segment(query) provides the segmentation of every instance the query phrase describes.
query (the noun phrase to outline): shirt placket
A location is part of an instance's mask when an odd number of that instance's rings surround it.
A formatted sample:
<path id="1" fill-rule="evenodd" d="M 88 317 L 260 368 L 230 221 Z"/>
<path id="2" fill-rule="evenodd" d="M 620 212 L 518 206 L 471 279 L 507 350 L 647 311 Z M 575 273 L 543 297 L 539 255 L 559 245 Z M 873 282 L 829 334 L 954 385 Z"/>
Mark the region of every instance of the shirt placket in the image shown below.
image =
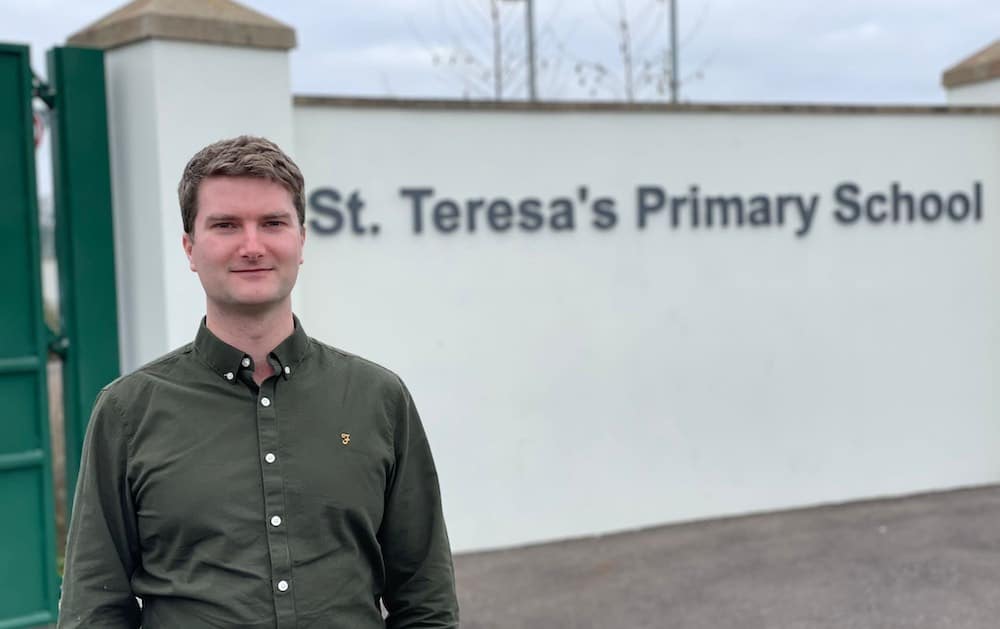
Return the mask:
<path id="1" fill-rule="evenodd" d="M 258 436 L 260 449 L 268 550 L 270 559 L 272 588 L 278 629 L 291 628 L 296 626 L 290 553 L 287 530 L 286 511 L 283 488 L 282 461 L 277 423 L 277 405 L 275 401 L 275 388 L 279 378 L 271 377 L 264 381 L 258 390 L 256 403 Z"/>

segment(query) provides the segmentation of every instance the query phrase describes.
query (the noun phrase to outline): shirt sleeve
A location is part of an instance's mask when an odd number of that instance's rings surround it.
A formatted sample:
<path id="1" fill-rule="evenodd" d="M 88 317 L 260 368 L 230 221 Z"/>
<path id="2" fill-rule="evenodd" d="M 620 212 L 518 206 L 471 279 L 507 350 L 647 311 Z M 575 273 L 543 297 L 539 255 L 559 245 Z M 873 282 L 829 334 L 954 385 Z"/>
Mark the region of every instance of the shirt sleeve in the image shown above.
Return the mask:
<path id="1" fill-rule="evenodd" d="M 131 588 L 131 577 L 139 564 L 138 538 L 134 506 L 126 475 L 127 457 L 127 442 L 124 420 L 115 405 L 112 393 L 105 389 L 99 395 L 86 431 L 68 538 L 58 629 L 94 628 L 111 629 L 137 629 L 141 623 L 141 612 Z"/>
<path id="2" fill-rule="evenodd" d="M 396 406 L 395 429 L 395 465 L 387 492 L 383 521 L 378 534 L 386 571 L 386 586 L 383 598 L 388 613 L 386 629 L 453 629 L 458 627 L 459 615 L 452 558 L 442 510 L 438 478 L 427 439 L 413 400 L 404 385 L 400 384 L 400 399 Z"/>

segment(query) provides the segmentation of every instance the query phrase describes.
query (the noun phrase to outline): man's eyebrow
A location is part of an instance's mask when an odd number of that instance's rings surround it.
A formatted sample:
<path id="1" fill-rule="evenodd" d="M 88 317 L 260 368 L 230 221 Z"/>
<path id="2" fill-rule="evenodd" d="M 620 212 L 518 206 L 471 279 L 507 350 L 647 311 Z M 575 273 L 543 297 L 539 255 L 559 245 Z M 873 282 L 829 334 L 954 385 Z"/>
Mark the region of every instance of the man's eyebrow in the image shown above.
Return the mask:
<path id="1" fill-rule="evenodd" d="M 222 221 L 231 221 L 236 220 L 239 218 L 232 214 L 210 214 L 205 217 L 205 222 Z"/>
<path id="2" fill-rule="evenodd" d="M 214 213 L 205 216 L 205 221 L 209 222 L 218 221 L 234 221 L 243 220 L 236 214 Z M 275 211 L 263 215 L 258 219 L 263 220 L 271 220 L 281 218 L 289 218 L 293 215 L 291 211 Z"/>
<path id="3" fill-rule="evenodd" d="M 267 220 L 279 218 L 290 218 L 292 214 L 290 211 L 278 211 L 263 215 L 261 218 L 263 220 Z"/>

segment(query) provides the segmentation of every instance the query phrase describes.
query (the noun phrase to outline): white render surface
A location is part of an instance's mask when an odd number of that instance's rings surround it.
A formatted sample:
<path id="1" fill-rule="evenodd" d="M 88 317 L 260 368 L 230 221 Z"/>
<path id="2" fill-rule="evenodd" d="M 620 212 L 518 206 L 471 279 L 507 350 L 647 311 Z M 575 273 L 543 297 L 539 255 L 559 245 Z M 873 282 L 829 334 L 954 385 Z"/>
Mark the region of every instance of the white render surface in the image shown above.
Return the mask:
<path id="1" fill-rule="evenodd" d="M 946 88 L 946 97 L 948 105 L 967 105 L 971 106 L 980 105 L 1000 105 L 1000 77 L 996 79 Z"/>
<path id="2" fill-rule="evenodd" d="M 299 106 L 294 110 L 295 150 L 310 192 L 323 187 L 362 193 L 364 223 L 380 223 L 379 236 L 309 232 L 296 307 L 308 334 L 388 366 L 407 381 L 426 425 L 439 469 L 450 535 L 456 551 L 500 547 L 680 521 L 1000 481 L 1000 415 L 995 393 L 1000 345 L 996 250 L 1000 244 L 1000 119 L 996 115 L 795 113 L 446 111 Z M 577 204 L 574 232 L 484 230 L 443 234 L 427 227 L 414 234 L 410 205 L 400 187 L 435 187 L 437 198 L 575 197 L 579 185 L 616 200 L 618 224 L 607 232 L 592 228 L 590 206 Z M 796 237 L 797 218 L 780 227 L 671 228 L 665 211 L 652 216 L 645 230 L 636 229 L 636 188 L 652 184 L 681 195 L 697 184 L 702 195 L 819 194 L 816 218 L 806 236 Z M 868 193 L 887 191 L 893 181 L 912 193 L 971 194 L 978 181 L 983 202 L 981 220 L 841 225 L 834 220 L 833 189 L 851 181 Z"/>
<path id="3" fill-rule="evenodd" d="M 156 128 L 156 94 L 154 42 L 146 41 L 105 53 L 105 62 L 115 235 L 120 354 L 122 371 L 129 371 L 153 357 L 162 348 L 166 326 L 166 297 L 164 281 L 162 235 L 164 217 L 159 204 L 161 182 L 158 175 L 158 136 Z"/>
<path id="4" fill-rule="evenodd" d="M 204 297 L 195 274 L 189 271 L 181 246 L 182 228 L 176 190 L 185 163 L 199 148 L 215 140 L 246 133 L 268 136 L 283 146 L 292 146 L 292 115 L 287 52 L 172 41 L 148 40 L 106 51 L 106 63 L 118 271 L 122 368 L 126 372 L 192 339 L 204 310 Z"/>

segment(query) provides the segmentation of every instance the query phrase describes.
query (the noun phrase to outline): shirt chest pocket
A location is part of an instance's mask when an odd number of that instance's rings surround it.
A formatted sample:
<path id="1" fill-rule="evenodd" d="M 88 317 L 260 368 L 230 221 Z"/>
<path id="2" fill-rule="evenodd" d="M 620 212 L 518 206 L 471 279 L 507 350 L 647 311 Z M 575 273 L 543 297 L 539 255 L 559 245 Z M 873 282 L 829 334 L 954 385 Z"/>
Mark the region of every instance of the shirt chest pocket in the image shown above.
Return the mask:
<path id="1" fill-rule="evenodd" d="M 322 438 L 305 439 L 295 456 L 286 457 L 289 467 L 286 483 L 290 514 L 293 509 L 301 513 L 305 522 L 322 527 L 332 523 L 336 526 L 349 525 L 351 521 L 364 522 L 377 528 L 382 516 L 387 482 L 392 462 L 387 443 L 372 440 L 368 434 L 334 430 Z"/>

